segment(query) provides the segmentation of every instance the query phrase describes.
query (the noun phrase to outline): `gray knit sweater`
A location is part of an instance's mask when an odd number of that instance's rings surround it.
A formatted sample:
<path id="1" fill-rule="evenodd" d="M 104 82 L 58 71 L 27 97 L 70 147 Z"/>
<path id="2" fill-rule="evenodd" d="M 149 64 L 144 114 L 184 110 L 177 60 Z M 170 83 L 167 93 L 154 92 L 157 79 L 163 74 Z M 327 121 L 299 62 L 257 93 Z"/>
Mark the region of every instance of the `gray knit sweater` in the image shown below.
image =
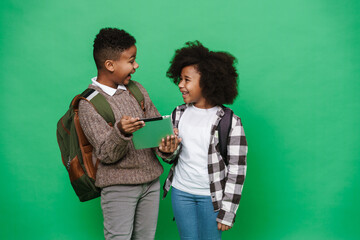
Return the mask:
<path id="1" fill-rule="evenodd" d="M 100 159 L 96 176 L 96 186 L 101 188 L 113 185 L 122 184 L 140 184 L 149 182 L 159 177 L 162 173 L 163 169 L 154 152 L 157 152 L 160 157 L 167 157 L 157 149 L 146 149 L 136 150 L 131 140 L 133 136 L 124 136 L 116 126 L 124 114 L 133 117 L 151 117 L 160 116 L 144 87 L 136 81 L 136 83 L 144 96 L 146 116 L 140 107 L 136 99 L 127 91 L 118 89 L 113 96 L 107 95 L 99 86 L 90 85 L 89 88 L 95 89 L 107 99 L 114 113 L 116 123 L 114 127 L 110 127 L 89 102 L 81 100 L 79 106 L 79 118 L 81 126 L 86 136 L 93 147 L 93 160 Z"/>

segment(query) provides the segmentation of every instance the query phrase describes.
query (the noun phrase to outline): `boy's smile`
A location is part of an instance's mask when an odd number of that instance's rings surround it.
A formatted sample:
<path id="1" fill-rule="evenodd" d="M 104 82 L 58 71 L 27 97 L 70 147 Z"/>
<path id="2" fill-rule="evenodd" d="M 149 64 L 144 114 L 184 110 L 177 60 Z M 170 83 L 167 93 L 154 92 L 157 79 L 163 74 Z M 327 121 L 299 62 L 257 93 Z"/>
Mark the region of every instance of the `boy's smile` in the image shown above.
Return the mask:
<path id="1" fill-rule="evenodd" d="M 130 82 L 131 76 L 136 70 L 139 66 L 137 62 L 135 61 L 137 52 L 137 49 L 135 45 L 134 45 L 128 49 L 124 50 L 121 54 L 119 59 L 115 61 L 114 62 L 114 71 L 113 73 L 114 77 L 114 81 L 118 84 L 122 84 L 126 85 Z"/>
<path id="2" fill-rule="evenodd" d="M 137 49 L 135 45 L 134 45 L 119 54 L 119 58 L 116 60 L 106 60 L 104 64 L 107 71 L 107 77 L 99 76 L 98 78 L 98 82 L 108 86 L 116 89 L 118 85 L 127 85 L 131 79 L 131 75 L 134 74 L 139 65 L 135 60 L 136 59 Z"/>

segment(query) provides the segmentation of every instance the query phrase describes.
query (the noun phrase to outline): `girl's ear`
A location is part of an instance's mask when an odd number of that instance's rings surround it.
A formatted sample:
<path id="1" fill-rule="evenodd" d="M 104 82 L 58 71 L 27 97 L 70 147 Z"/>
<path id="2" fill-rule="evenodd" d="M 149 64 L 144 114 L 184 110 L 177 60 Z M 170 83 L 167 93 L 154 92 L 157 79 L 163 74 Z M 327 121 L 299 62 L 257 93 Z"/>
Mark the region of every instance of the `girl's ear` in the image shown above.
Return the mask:
<path id="1" fill-rule="evenodd" d="M 114 62 L 111 60 L 106 60 L 104 63 L 105 68 L 109 71 L 112 72 L 114 72 Z"/>

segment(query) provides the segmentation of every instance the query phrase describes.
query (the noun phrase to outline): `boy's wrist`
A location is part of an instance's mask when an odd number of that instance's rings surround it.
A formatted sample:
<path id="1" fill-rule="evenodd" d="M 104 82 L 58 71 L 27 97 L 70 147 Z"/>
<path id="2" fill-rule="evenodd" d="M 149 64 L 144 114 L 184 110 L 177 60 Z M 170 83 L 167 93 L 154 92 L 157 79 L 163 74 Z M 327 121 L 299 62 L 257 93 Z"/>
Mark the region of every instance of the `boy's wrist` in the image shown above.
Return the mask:
<path id="1" fill-rule="evenodd" d="M 117 131 L 119 136 L 124 140 L 128 140 L 132 138 L 131 137 L 133 136 L 131 133 L 129 134 L 123 131 L 122 130 L 120 126 L 121 126 L 120 121 L 116 123 L 115 127 Z"/>
<path id="2" fill-rule="evenodd" d="M 121 134 L 125 136 L 126 137 L 131 137 L 132 135 L 132 133 L 127 133 L 122 127 L 121 121 L 119 121 L 117 125 L 117 127 Z"/>

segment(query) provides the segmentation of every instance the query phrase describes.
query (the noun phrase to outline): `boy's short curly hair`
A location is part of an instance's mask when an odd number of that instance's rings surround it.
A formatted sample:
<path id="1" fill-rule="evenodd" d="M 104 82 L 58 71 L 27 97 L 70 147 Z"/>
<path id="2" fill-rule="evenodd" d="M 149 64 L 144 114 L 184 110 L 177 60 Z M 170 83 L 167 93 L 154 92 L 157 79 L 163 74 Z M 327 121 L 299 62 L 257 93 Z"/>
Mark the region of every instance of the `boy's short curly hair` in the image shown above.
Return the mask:
<path id="1" fill-rule="evenodd" d="M 234 65 L 236 61 L 235 57 L 228 53 L 224 52 L 215 52 L 209 51 L 209 49 L 205 47 L 198 41 L 186 42 L 186 46 L 176 51 L 166 75 L 176 84 L 179 84 L 182 68 L 189 66 L 194 66 L 200 74 L 200 87 L 202 90 L 203 97 L 211 104 L 215 105 L 232 104 L 238 94 L 237 85 L 238 75 Z"/>
<path id="2" fill-rule="evenodd" d="M 102 28 L 96 36 L 94 40 L 93 49 L 93 55 L 97 68 L 100 69 L 102 68 L 105 61 L 108 60 L 116 60 L 120 57 L 120 53 L 134 45 L 136 42 L 135 38 L 125 31 L 115 28 Z"/>

